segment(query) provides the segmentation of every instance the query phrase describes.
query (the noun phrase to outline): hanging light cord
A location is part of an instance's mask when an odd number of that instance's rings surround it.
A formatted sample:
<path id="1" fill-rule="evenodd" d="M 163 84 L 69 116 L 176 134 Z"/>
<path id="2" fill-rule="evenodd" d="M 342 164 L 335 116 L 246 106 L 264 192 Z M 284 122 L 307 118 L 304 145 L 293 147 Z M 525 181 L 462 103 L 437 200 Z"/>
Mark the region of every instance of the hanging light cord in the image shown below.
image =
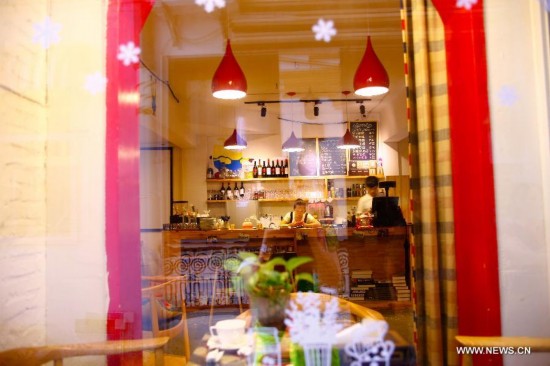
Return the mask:
<path id="1" fill-rule="evenodd" d="M 320 122 L 316 122 L 302 121 L 284 118 L 282 117 L 276 117 L 280 120 L 287 122 L 303 124 L 310 125 L 328 125 L 343 124 L 347 123 L 345 121 L 343 122 L 326 122 L 324 123 Z"/>
<path id="2" fill-rule="evenodd" d="M 144 62 L 140 57 L 140 62 L 149 73 L 159 81 L 168 87 L 169 90 L 172 96 L 176 101 L 178 103 L 180 102 L 176 95 L 171 87 L 170 83 L 167 81 L 162 79 L 153 72 Z"/>

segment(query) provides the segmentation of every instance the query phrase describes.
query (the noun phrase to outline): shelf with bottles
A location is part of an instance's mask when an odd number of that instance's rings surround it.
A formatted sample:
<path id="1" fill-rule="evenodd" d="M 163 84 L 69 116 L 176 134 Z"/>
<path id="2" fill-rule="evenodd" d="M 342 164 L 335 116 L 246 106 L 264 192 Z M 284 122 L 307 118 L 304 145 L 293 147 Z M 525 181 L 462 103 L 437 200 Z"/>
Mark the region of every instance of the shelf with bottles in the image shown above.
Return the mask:
<path id="1" fill-rule="evenodd" d="M 355 201 L 366 193 L 365 176 L 327 176 L 317 177 L 270 178 L 244 179 L 208 179 L 206 183 L 215 183 L 216 185 L 207 184 L 207 203 L 217 203 L 234 200 L 257 200 L 261 202 L 292 202 L 298 196 L 313 202 L 324 201 L 328 199 L 340 201 Z M 349 180 L 353 184 L 346 184 Z M 221 182 L 221 187 L 217 186 Z"/>
<path id="2" fill-rule="evenodd" d="M 256 200 L 259 202 L 294 202 L 295 200 L 295 198 L 291 199 L 287 198 L 275 198 L 271 199 L 253 199 L 251 200 Z M 233 201 L 240 201 L 238 200 L 207 200 L 207 203 L 223 203 Z M 247 200 L 243 200 L 241 201 L 245 201 Z"/>
<path id="3" fill-rule="evenodd" d="M 218 178 L 206 179 L 206 182 L 246 182 L 268 182 L 287 181 L 318 180 L 351 180 L 358 179 L 363 180 L 369 175 L 361 176 L 335 175 L 333 176 L 295 176 L 283 177 L 261 178 L 248 178 L 250 179 L 242 178 L 244 179 L 236 178 Z M 381 175 L 375 175 L 377 178 L 382 179 L 385 177 Z"/>
<path id="4" fill-rule="evenodd" d="M 295 201 L 296 200 L 295 198 L 289 199 L 291 198 L 277 198 L 269 199 L 271 198 L 267 198 L 265 199 L 257 199 L 258 202 L 263 203 L 291 203 Z M 331 200 L 332 202 L 337 201 L 356 201 L 361 197 L 350 197 L 348 198 L 334 198 Z M 210 204 L 214 204 L 218 203 L 219 204 L 227 202 L 235 201 L 237 200 L 207 200 L 206 202 Z M 309 202 L 311 200 L 305 199 L 304 200 L 305 202 Z M 320 199 L 317 201 L 325 201 L 325 199 Z"/>

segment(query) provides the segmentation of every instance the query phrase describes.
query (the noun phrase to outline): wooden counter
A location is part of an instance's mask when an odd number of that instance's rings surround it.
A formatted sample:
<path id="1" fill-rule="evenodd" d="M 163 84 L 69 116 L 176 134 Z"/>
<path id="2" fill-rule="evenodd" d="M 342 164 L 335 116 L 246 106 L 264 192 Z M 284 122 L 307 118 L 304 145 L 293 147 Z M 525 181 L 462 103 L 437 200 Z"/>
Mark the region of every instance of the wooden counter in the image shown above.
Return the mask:
<path id="1" fill-rule="evenodd" d="M 270 249 L 275 253 L 284 252 L 296 252 L 295 243 L 295 239 L 296 235 L 295 230 L 289 229 L 273 230 L 275 229 L 263 229 L 259 230 L 251 229 L 239 229 L 235 230 L 209 230 L 205 231 L 195 230 L 167 231 L 163 231 L 163 257 L 167 258 L 181 255 L 182 252 L 193 249 L 234 248 L 240 248 L 244 250 L 257 250 L 263 245 Z"/>
<path id="2" fill-rule="evenodd" d="M 221 244 L 225 241 L 233 242 L 239 239 L 285 239 L 294 238 L 298 235 L 304 235 L 308 237 L 325 237 L 328 229 L 329 235 L 336 235 L 339 240 L 364 238 L 365 237 L 404 237 L 407 233 L 407 227 L 371 228 L 363 230 L 358 230 L 354 228 L 307 228 L 293 229 L 289 228 L 275 229 L 260 229 L 208 230 L 204 231 L 200 230 L 179 230 L 163 231 L 163 240 L 165 244 L 181 244 L 198 243 L 200 242 L 210 244 L 209 239 L 217 238 Z"/>
<path id="3" fill-rule="evenodd" d="M 163 231 L 163 251 L 165 275 L 187 275 L 191 284 L 187 295 L 191 305 L 203 306 L 213 302 L 217 305 L 247 301 L 242 295 L 233 292 L 231 275 L 223 265 L 231 258 L 236 259 L 239 251 L 250 251 L 266 255 L 290 253 L 311 256 L 315 261 L 300 267 L 301 270 L 316 273 L 320 284 L 328 287 L 344 289 L 349 292 L 351 277 L 354 270 L 371 270 L 373 279 L 380 281 L 391 281 L 393 276 L 402 275 L 408 276 L 408 227 L 391 227 L 360 230 L 352 228 L 341 228 L 263 229 L 211 230 L 207 231 L 193 230 Z"/>

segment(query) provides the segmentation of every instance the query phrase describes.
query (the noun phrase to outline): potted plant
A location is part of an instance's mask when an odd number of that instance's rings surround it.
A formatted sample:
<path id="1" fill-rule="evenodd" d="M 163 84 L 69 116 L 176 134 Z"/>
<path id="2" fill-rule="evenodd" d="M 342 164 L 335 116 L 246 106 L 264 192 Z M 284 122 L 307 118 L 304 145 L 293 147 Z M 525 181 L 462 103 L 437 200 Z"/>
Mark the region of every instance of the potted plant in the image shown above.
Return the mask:
<path id="1" fill-rule="evenodd" d="M 275 327 L 284 331 L 285 310 L 292 292 L 296 291 L 298 282 L 302 280 L 313 283 L 313 276 L 308 272 L 294 273 L 299 266 L 312 261 L 312 257 L 300 256 L 286 260 L 280 256 L 264 262 L 256 254 L 249 252 L 241 252 L 237 254 L 241 260 L 240 266 L 233 266 L 232 270 L 238 274 L 236 287 L 241 286 L 250 298 L 250 307 L 254 320 L 264 327 Z"/>

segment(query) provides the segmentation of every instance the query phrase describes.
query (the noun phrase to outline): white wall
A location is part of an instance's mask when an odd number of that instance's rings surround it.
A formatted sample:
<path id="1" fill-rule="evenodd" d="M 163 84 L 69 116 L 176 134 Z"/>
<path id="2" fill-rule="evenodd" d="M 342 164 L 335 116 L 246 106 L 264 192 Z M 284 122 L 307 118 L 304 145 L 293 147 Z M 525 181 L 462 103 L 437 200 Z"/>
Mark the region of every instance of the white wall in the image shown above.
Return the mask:
<path id="1" fill-rule="evenodd" d="M 550 96 L 548 86 L 549 79 L 548 30 L 541 21 L 545 14 L 538 1 L 486 0 L 485 4 L 489 81 L 490 106 L 495 175 L 496 201 L 503 334 L 510 336 L 550 336 L 550 294 L 549 290 L 550 236 L 550 179 L 549 118 L 548 112 Z M 539 357 L 508 357 L 505 365 L 541 365 L 543 360 L 548 360 L 546 355 Z"/>
<path id="2" fill-rule="evenodd" d="M 104 339 L 107 302 L 104 227 L 104 176 L 105 104 L 104 93 L 92 96 L 83 87 L 87 75 L 98 71 L 104 74 L 106 3 L 93 0 L 70 2 L 64 0 L 3 2 L 0 6 L 0 29 L 5 39 L 0 45 L 0 114 L 2 118 L 0 125 L 0 165 L 2 172 L 0 180 L 0 306 L 0 349 L 22 346 Z M 50 15 L 52 22 L 61 24 L 58 41 L 47 50 L 33 40 L 35 25 L 44 21 Z"/>
<path id="3" fill-rule="evenodd" d="M 46 277 L 46 322 L 48 343 L 67 343 L 105 339 L 106 316 L 108 301 L 105 237 L 105 93 L 91 94 L 84 88 L 86 76 L 95 72 L 105 73 L 106 3 L 89 0 L 74 2 L 56 0 L 50 2 L 51 18 L 62 25 L 59 44 L 52 47 L 49 54 L 48 87 L 48 127 L 46 155 L 47 178 L 46 185 L 47 190 Z"/>
<path id="4" fill-rule="evenodd" d="M 46 311 L 45 264 L 46 247 L 45 243 L 46 217 L 45 183 L 46 179 L 45 156 L 47 120 L 46 109 L 46 51 L 27 36 L 33 32 L 29 19 L 37 22 L 47 15 L 46 0 L 31 5 L 21 2 L 14 4 L 0 3 L 0 34 L 8 35 L 0 45 L 0 142 L 0 341 L 0 350 L 20 345 L 21 339 L 27 339 L 28 344 L 43 344 L 46 338 L 45 315 Z"/>

